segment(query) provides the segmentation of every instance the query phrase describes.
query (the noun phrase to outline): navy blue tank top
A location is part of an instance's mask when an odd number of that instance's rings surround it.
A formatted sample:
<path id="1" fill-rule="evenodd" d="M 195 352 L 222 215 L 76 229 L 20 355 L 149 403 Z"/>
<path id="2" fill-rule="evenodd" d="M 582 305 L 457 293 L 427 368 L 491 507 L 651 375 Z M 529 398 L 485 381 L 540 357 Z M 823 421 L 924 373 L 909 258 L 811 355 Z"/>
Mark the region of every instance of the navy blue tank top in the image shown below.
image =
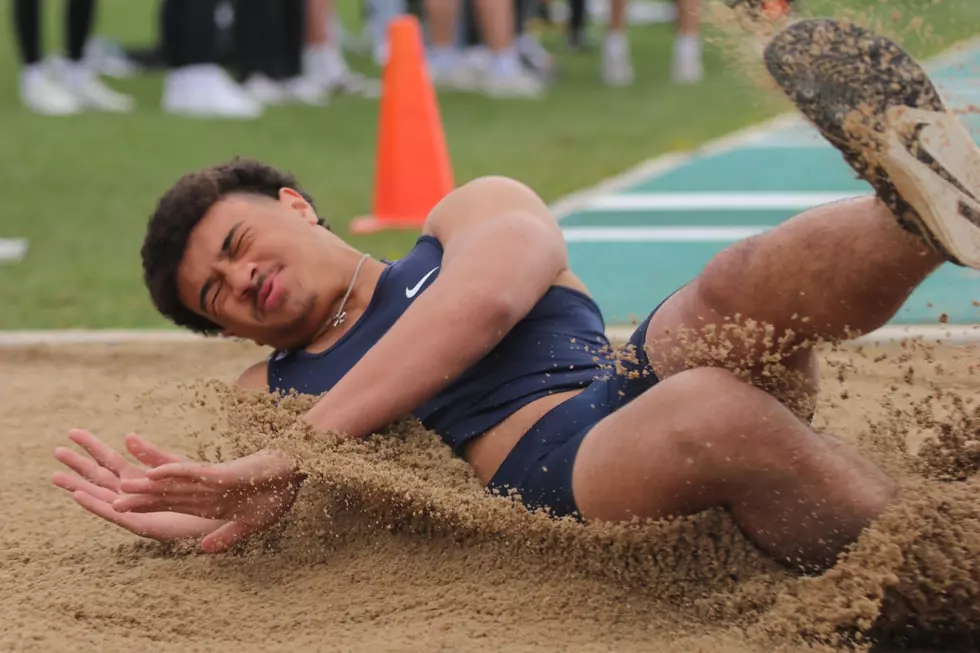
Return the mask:
<path id="1" fill-rule="evenodd" d="M 458 454 L 465 441 L 486 431 L 528 403 L 550 394 L 584 387 L 605 374 L 613 359 L 599 308 L 588 295 L 560 286 L 552 286 L 523 320 L 517 323 L 495 348 L 451 383 L 447 388 L 412 414 L 437 435 Z M 423 235 L 405 257 L 387 265 L 365 312 L 337 342 L 324 352 L 314 354 L 299 350 L 277 351 L 269 358 L 268 381 L 271 391 L 318 395 L 329 391 L 360 359 L 438 277 L 444 249 L 433 236 Z"/>

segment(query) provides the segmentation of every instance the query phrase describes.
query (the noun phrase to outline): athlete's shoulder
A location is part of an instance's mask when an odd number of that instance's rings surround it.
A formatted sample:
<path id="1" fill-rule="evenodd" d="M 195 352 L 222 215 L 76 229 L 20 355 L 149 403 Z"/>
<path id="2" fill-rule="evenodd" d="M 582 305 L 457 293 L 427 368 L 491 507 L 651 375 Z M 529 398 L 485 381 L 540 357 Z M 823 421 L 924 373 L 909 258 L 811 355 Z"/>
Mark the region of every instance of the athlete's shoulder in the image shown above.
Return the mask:
<path id="1" fill-rule="evenodd" d="M 269 363 L 269 359 L 265 359 L 252 365 L 243 372 L 238 378 L 235 385 L 240 389 L 265 392 L 269 391 L 268 375 Z"/>

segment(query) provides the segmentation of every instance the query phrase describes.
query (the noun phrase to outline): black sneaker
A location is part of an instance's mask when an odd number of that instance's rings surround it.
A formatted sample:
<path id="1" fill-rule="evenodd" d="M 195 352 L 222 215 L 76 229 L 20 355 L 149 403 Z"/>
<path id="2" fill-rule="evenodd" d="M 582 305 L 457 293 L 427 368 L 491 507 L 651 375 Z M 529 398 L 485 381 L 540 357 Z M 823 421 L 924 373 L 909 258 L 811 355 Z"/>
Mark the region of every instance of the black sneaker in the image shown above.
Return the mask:
<path id="1" fill-rule="evenodd" d="M 901 226 L 916 234 L 956 264 L 980 270 L 980 152 L 964 125 L 948 111 L 933 84 L 919 64 L 895 43 L 858 25 L 830 19 L 805 19 L 777 32 L 764 50 L 764 60 L 771 75 L 794 104 L 842 154 L 847 163 L 874 188 L 879 198 L 892 210 Z"/>

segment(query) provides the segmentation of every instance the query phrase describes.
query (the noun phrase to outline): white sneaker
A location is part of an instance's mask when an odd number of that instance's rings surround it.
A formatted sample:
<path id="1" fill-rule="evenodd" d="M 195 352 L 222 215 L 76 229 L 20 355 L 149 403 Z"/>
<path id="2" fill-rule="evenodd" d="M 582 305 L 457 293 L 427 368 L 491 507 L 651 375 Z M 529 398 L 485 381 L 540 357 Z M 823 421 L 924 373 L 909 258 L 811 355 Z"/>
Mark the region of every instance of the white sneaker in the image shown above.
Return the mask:
<path id="1" fill-rule="evenodd" d="M 606 36 L 602 49 L 602 77 L 605 84 L 614 87 L 623 87 L 633 85 L 635 75 L 630 54 L 629 44 L 624 34 L 616 33 L 611 33 Z"/>
<path id="2" fill-rule="evenodd" d="M 517 38 L 516 44 L 518 53 L 524 62 L 535 72 L 540 75 L 547 77 L 552 77 L 555 73 L 557 66 L 554 58 L 535 35 L 530 33 L 526 33 Z"/>
<path id="3" fill-rule="evenodd" d="M 953 114 L 895 105 L 888 111 L 885 122 L 886 129 L 879 163 L 902 199 L 915 209 L 919 232 L 930 235 L 951 259 L 963 266 L 980 270 L 980 202 L 974 193 L 980 186 L 980 152 L 964 124 Z M 951 183 L 936 171 L 942 169 L 956 183 Z M 914 147 L 925 156 L 916 156 L 909 150 Z M 935 163 L 931 166 L 922 159 L 930 159 Z"/>
<path id="4" fill-rule="evenodd" d="M 430 66 L 429 71 L 430 78 L 434 86 L 440 89 L 460 91 L 474 91 L 479 89 L 481 84 L 481 73 L 461 61 L 451 67 Z"/>
<path id="5" fill-rule="evenodd" d="M 483 93 L 491 97 L 502 98 L 539 98 L 544 95 L 545 85 L 539 78 L 522 68 L 518 71 L 510 74 L 504 74 L 489 72 L 483 78 L 481 86 Z"/>
<path id="6" fill-rule="evenodd" d="M 284 85 L 262 74 L 253 74 L 242 84 L 242 88 L 257 102 L 263 105 L 280 105 L 286 102 L 288 93 Z"/>
<path id="7" fill-rule="evenodd" d="M 328 104 L 329 100 L 329 93 L 326 87 L 316 80 L 306 76 L 298 76 L 282 82 L 282 87 L 284 91 L 284 100 L 312 106 L 324 106 Z"/>
<path id="8" fill-rule="evenodd" d="M 79 100 L 58 81 L 49 77 L 44 68 L 39 64 L 25 67 L 21 73 L 20 84 L 20 95 L 22 103 L 31 111 L 38 114 L 50 116 L 58 116 L 73 115 L 82 111 L 83 107 Z"/>
<path id="9" fill-rule="evenodd" d="M 210 117 L 244 119 L 255 119 L 263 114 L 263 106 L 246 92 L 241 86 L 234 82 L 220 66 L 208 64 L 185 67 L 169 71 L 165 79 L 162 105 L 165 112 L 189 117 L 206 118 Z"/>
<path id="10" fill-rule="evenodd" d="M 635 74 L 631 59 L 628 54 L 617 56 L 611 55 L 604 51 L 602 62 L 602 75 L 604 83 L 613 87 L 624 87 L 632 85 L 635 79 Z"/>
<path id="11" fill-rule="evenodd" d="M 671 76 L 674 83 L 683 84 L 692 84 L 699 83 L 703 77 L 702 51 L 700 39 L 694 36 L 680 35 L 675 39 L 674 46 Z"/>
<path id="12" fill-rule="evenodd" d="M 381 90 L 379 80 L 372 79 L 350 70 L 342 54 L 328 47 L 310 47 L 305 49 L 303 56 L 303 75 L 321 86 L 327 94 L 336 92 L 373 98 L 379 97 Z"/>
<path id="13" fill-rule="evenodd" d="M 63 77 L 66 88 L 71 92 L 83 107 L 98 110 L 119 113 L 131 112 L 135 107 L 135 99 L 130 96 L 118 92 L 105 85 L 86 65 L 68 62 L 63 69 Z"/>

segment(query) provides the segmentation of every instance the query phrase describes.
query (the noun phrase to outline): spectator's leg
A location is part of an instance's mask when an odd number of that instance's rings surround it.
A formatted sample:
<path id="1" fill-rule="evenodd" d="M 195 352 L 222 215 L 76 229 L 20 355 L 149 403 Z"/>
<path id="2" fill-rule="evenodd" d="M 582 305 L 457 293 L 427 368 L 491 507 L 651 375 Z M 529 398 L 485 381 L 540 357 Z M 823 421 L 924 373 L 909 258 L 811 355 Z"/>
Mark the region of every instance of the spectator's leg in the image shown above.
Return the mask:
<path id="1" fill-rule="evenodd" d="M 387 62 L 388 54 L 388 40 L 387 36 L 388 24 L 394 17 L 404 14 L 408 11 L 406 0 L 369 0 L 370 6 L 369 27 L 374 50 L 374 61 L 382 67 Z"/>
<path id="2" fill-rule="evenodd" d="M 581 49 L 587 45 L 586 33 L 585 32 L 588 20 L 588 13 L 586 0 L 569 0 L 570 15 L 567 27 L 567 37 L 569 46 L 575 49 Z"/>
<path id="3" fill-rule="evenodd" d="M 21 58 L 21 63 L 25 68 L 40 63 L 41 59 L 41 39 L 40 22 L 41 0 L 12 0 L 15 34 Z"/>
<path id="4" fill-rule="evenodd" d="M 540 95 L 544 89 L 543 82 L 522 67 L 515 41 L 515 6 L 512 1 L 490 0 L 475 0 L 476 8 L 483 42 L 490 51 L 490 60 L 483 87 L 489 95 L 504 96 L 535 97 Z"/>
<path id="5" fill-rule="evenodd" d="M 305 46 L 301 54 L 304 75 L 327 92 L 340 91 L 371 97 L 379 96 L 380 88 L 378 82 L 351 71 L 346 62 L 338 36 L 339 30 L 335 29 L 337 17 L 333 0 L 306 0 L 305 9 Z M 370 20 L 375 21 L 376 17 L 372 16 Z"/>
<path id="6" fill-rule="evenodd" d="M 278 104 L 285 100 L 283 92 L 275 80 L 280 77 L 278 49 L 282 46 L 281 12 L 277 0 L 234 0 L 235 19 L 233 26 L 233 37 L 237 78 L 256 101 L 267 105 Z"/>
<path id="7" fill-rule="evenodd" d="M 281 56 L 282 74 L 285 79 L 293 79 L 299 77 L 302 72 L 302 56 L 304 44 L 306 7 L 307 0 L 278 0 L 281 4 L 282 30 L 283 40 L 281 44 Z"/>
<path id="8" fill-rule="evenodd" d="M 262 106 L 247 93 L 217 64 L 215 12 L 217 0 L 163 0 L 161 15 L 164 50 L 169 70 L 164 84 L 163 105 L 165 111 L 191 117 L 257 118 L 262 112 Z"/>
<path id="9" fill-rule="evenodd" d="M 327 86 L 310 75 L 304 75 L 304 52 L 307 36 L 308 4 L 315 4 L 317 0 L 277 0 L 279 4 L 281 40 L 277 45 L 279 68 L 278 73 L 283 81 L 282 85 L 286 95 L 286 99 L 308 105 L 319 106 L 325 105 L 328 100 Z"/>
<path id="10" fill-rule="evenodd" d="M 536 33 L 528 28 L 529 21 L 536 20 L 539 14 L 539 7 L 545 4 L 542 0 L 515 0 L 515 29 L 518 53 L 523 64 L 536 73 L 545 77 L 549 77 L 555 72 L 555 63 L 554 59 L 541 43 Z"/>
<path id="11" fill-rule="evenodd" d="M 33 112 L 45 115 L 70 115 L 79 112 L 82 108 L 79 102 L 56 79 L 48 78 L 42 60 L 40 17 L 41 9 L 41 0 L 12 0 L 13 22 L 22 65 L 20 80 L 20 97 L 24 106 Z"/>
<path id="12" fill-rule="evenodd" d="M 677 0 L 678 15 L 677 22 L 677 34 L 675 39 L 672 70 L 672 79 L 678 83 L 696 83 L 700 81 L 703 75 L 702 52 L 699 31 L 699 18 L 700 0 Z"/>
<path id="13" fill-rule="evenodd" d="M 460 0 L 424 0 L 424 15 L 428 33 L 428 68 L 433 82 L 438 86 L 460 90 L 473 90 L 477 85 L 477 76 L 473 70 L 466 66 L 460 50 L 456 44 L 456 30 L 461 8 Z"/>
<path id="14" fill-rule="evenodd" d="M 611 0 L 609 21 L 603 46 L 602 61 L 602 73 L 605 83 L 611 86 L 627 86 L 632 84 L 634 80 L 634 73 L 629 48 L 627 18 L 628 0 Z"/>
<path id="15" fill-rule="evenodd" d="M 91 35 L 94 24 L 96 0 L 67 0 L 65 16 L 65 30 L 67 57 L 64 73 L 64 81 L 67 88 L 84 107 L 113 112 L 129 112 L 135 107 L 135 101 L 132 97 L 119 93 L 105 85 L 83 61 L 85 46 Z"/>
<path id="16" fill-rule="evenodd" d="M 65 25 L 67 52 L 69 60 L 78 62 L 82 60 L 85 46 L 93 28 L 96 4 L 95 0 L 68 0 L 66 8 L 66 21 Z"/>

